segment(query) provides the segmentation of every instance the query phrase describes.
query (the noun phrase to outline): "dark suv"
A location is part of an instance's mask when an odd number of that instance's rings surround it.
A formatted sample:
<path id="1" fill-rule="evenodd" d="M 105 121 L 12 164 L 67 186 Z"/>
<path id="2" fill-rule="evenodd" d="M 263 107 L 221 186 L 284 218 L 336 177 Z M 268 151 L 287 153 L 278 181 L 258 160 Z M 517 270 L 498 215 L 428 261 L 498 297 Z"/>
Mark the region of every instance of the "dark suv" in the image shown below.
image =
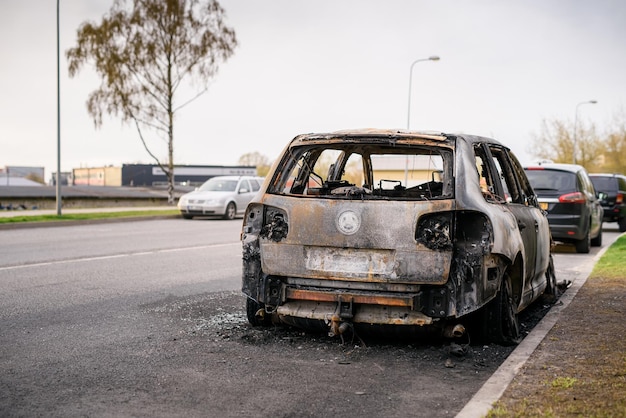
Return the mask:
<path id="1" fill-rule="evenodd" d="M 626 203 L 624 199 L 626 196 L 626 176 L 618 174 L 603 174 L 595 173 L 590 175 L 591 180 L 597 192 L 602 192 L 607 195 L 600 202 L 604 210 L 603 222 L 618 222 L 619 232 L 626 232 Z"/>
<path id="2" fill-rule="evenodd" d="M 536 166 L 525 167 L 526 174 L 538 198 L 540 207 L 546 211 L 552 236 L 555 241 L 574 244 L 578 253 L 588 253 L 591 246 L 602 246 L 602 226 L 603 210 L 590 177 L 585 168 L 579 165 L 566 164 L 543 163 Z"/>

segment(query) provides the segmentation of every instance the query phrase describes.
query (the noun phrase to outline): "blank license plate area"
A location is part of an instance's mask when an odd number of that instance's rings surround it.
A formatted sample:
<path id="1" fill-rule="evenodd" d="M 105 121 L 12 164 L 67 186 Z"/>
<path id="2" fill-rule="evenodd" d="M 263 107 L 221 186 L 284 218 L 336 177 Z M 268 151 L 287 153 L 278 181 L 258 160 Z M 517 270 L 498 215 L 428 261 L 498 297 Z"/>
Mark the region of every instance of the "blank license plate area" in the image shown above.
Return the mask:
<path id="1" fill-rule="evenodd" d="M 318 247 L 310 247 L 305 250 L 305 264 L 307 269 L 313 271 L 328 272 L 384 275 L 392 272 L 395 262 L 394 252 L 390 250 L 350 250 L 334 248 Z"/>

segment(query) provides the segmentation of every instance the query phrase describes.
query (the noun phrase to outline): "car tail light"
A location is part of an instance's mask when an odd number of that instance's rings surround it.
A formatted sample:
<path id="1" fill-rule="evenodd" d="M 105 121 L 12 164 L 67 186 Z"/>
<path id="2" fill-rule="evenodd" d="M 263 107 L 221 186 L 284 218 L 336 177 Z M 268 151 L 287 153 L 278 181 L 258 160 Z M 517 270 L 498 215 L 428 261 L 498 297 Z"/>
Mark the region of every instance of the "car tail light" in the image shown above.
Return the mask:
<path id="1" fill-rule="evenodd" d="M 622 204 L 623 202 L 623 195 L 622 193 L 618 193 L 616 197 L 616 204 Z"/>
<path id="2" fill-rule="evenodd" d="M 562 203 L 583 204 L 587 202 L 586 201 L 584 194 L 580 192 L 574 192 L 576 193 L 571 193 L 559 196 L 559 202 Z"/>
<path id="3" fill-rule="evenodd" d="M 441 212 L 424 215 L 419 219 L 416 231 L 416 241 L 432 250 L 443 251 L 448 251 L 453 249 L 456 241 L 463 242 L 468 248 L 472 248 L 479 251 L 490 251 L 493 244 L 493 228 L 487 216 L 479 212 L 467 211 L 459 211 L 457 212 Z M 463 251 L 469 254 L 471 251 L 467 249 Z"/>
<path id="4" fill-rule="evenodd" d="M 416 240 L 431 250 L 451 250 L 453 246 L 453 242 L 454 226 L 453 228 L 454 217 L 452 212 L 444 212 L 440 213 L 424 215 L 419 221 L 416 233 Z"/>

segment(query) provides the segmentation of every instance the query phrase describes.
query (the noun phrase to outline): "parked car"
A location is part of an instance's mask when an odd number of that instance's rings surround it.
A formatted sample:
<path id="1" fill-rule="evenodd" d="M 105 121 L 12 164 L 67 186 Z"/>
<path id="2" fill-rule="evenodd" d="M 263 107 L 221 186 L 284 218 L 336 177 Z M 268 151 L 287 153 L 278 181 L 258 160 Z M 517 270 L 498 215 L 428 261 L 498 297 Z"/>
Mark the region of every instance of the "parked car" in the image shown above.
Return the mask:
<path id="1" fill-rule="evenodd" d="M 626 232 L 626 204 L 625 200 L 626 194 L 626 176 L 618 174 L 609 174 L 591 173 L 590 177 L 596 191 L 605 193 L 606 197 L 600 201 L 604 211 L 603 222 L 617 222 L 618 226 L 620 232 Z"/>
<path id="2" fill-rule="evenodd" d="M 216 176 L 208 180 L 195 190 L 180 196 L 177 206 L 180 211 L 182 216 L 186 219 L 191 219 L 195 216 L 212 217 L 216 216 L 225 219 L 231 220 L 243 214 L 248 204 L 259 190 L 264 179 L 260 177 L 252 176 Z"/>
<path id="3" fill-rule="evenodd" d="M 281 323 L 307 328 L 323 327 L 333 336 L 361 329 L 406 332 L 432 331 L 447 336 L 464 336 L 473 332 L 472 342 L 485 338 L 505 345 L 520 341 L 519 313 L 543 294 L 556 295 L 549 225 L 520 163 L 509 149 L 493 139 L 464 135 L 386 130 L 353 130 L 328 133 L 299 135 L 289 142 L 244 216 L 241 235 L 243 255 L 242 291 L 247 297 L 246 308 L 249 322 L 254 326 Z"/>
<path id="4" fill-rule="evenodd" d="M 579 165 L 567 164 L 541 163 L 537 165 L 525 167 L 526 174 L 537 196 L 541 208 L 546 211 L 553 239 L 560 242 L 574 244 L 578 253 L 589 253 L 591 246 L 602 246 L 602 226 L 603 210 L 592 182 L 585 168 Z"/>

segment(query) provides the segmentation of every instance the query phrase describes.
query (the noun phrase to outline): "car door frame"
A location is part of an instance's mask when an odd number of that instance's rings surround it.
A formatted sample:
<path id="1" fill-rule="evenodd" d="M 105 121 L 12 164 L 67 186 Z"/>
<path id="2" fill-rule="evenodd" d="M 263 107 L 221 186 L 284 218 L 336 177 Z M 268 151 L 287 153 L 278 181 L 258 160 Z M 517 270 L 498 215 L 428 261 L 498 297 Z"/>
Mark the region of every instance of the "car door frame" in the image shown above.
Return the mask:
<path id="1" fill-rule="evenodd" d="M 538 256 L 539 245 L 544 245 L 550 248 L 549 228 L 545 215 L 539 206 L 529 183 L 522 178 L 523 170 L 521 165 L 508 148 L 501 145 L 488 143 L 484 144 L 488 155 L 488 159 L 492 172 L 494 191 L 505 200 L 501 204 L 505 206 L 517 220 L 524 249 L 524 279 L 521 287 L 520 304 L 520 309 L 536 298 L 537 293 L 542 292 L 547 284 L 544 272 L 547 267 L 548 259 Z M 539 233 L 540 226 L 548 228 L 548 237 L 541 239 Z"/>

